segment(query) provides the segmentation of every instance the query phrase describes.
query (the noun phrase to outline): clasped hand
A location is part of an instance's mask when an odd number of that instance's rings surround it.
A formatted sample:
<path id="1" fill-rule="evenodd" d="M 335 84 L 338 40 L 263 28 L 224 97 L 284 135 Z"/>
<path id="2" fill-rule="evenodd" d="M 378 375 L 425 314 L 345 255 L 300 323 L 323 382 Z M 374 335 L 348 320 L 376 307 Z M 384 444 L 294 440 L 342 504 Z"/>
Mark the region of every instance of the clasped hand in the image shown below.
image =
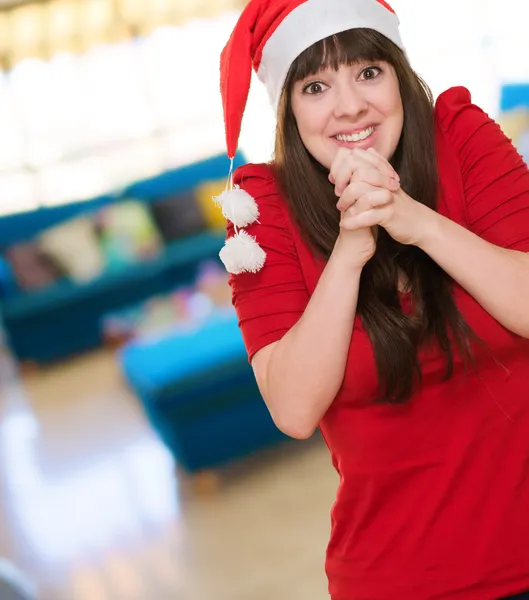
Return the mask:
<path id="1" fill-rule="evenodd" d="M 399 177 L 389 162 L 372 148 L 368 150 L 340 148 L 330 169 L 329 179 L 335 186 L 335 192 L 339 199 L 337 207 L 341 214 L 340 226 L 342 230 L 353 231 L 379 226 L 384 228 L 392 238 L 403 244 L 420 245 L 422 238 L 437 216 L 435 212 L 412 198 L 401 189 Z"/>

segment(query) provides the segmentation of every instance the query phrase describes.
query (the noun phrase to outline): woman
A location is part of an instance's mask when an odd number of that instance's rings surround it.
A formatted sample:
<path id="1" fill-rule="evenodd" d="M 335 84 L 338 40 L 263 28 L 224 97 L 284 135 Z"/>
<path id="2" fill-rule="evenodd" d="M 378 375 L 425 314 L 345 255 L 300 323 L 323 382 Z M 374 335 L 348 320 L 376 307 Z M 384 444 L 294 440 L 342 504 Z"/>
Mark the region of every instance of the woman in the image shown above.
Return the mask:
<path id="1" fill-rule="evenodd" d="M 326 566 L 332 600 L 492 600 L 529 596 L 529 170 L 498 126 L 474 104 L 465 88 L 450 88 L 433 103 L 429 90 L 409 66 L 399 34 L 397 17 L 383 0 L 250 0 L 221 57 L 221 82 L 229 157 L 234 157 L 253 64 L 279 113 L 274 163 L 244 166 L 234 173 L 234 189 L 218 198 L 230 223 L 222 258 L 228 268 L 240 326 L 259 387 L 277 427 L 295 438 L 308 438 L 319 426 L 340 476 Z"/>

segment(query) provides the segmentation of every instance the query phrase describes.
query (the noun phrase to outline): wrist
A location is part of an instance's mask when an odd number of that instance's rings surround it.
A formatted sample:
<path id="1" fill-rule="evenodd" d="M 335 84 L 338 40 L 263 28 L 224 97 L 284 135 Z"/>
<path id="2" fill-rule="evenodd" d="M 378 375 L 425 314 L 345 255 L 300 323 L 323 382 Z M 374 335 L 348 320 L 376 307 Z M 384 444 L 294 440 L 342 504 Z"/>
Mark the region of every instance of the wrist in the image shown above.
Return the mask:
<path id="1" fill-rule="evenodd" d="M 443 225 L 445 218 L 434 210 L 422 205 L 425 213 L 424 218 L 421 225 L 421 229 L 416 242 L 415 245 L 427 253 L 427 248 L 431 247 L 431 244 L 436 242 L 441 234 Z"/>
<path id="2" fill-rule="evenodd" d="M 359 278 L 367 260 L 357 252 L 339 235 L 336 241 L 329 260 L 337 269 L 343 269 L 349 276 L 357 274 Z"/>

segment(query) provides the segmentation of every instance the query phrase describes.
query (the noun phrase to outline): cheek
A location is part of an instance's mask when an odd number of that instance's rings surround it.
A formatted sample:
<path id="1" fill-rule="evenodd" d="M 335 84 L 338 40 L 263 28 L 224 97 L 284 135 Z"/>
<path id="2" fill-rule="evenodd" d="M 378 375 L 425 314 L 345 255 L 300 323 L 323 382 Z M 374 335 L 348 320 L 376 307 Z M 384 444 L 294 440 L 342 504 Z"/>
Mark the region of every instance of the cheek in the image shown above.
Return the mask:
<path id="1" fill-rule="evenodd" d="M 393 99 L 393 111 L 395 115 L 396 119 L 402 126 L 404 118 L 404 111 L 400 91 L 398 87 L 394 90 Z"/>
<path id="2" fill-rule="evenodd" d="M 309 108 L 305 108 L 300 111 L 296 120 L 300 134 L 303 138 L 307 138 L 313 135 L 317 132 L 318 127 L 318 123 L 317 114 L 313 114 L 313 112 Z"/>
<path id="3" fill-rule="evenodd" d="M 404 119 L 403 107 L 401 102 L 400 97 L 387 104 L 386 113 L 387 117 L 389 117 L 393 131 L 394 136 L 399 139 L 402 132 L 403 125 Z"/>
<path id="4" fill-rule="evenodd" d="M 292 112 L 300 136 L 303 141 L 306 136 L 307 122 L 305 110 L 303 108 L 302 104 L 298 98 L 292 98 Z"/>
<path id="5" fill-rule="evenodd" d="M 314 99 L 296 96 L 292 101 L 292 109 L 300 134 L 304 137 L 310 137 L 316 135 L 321 134 L 322 130 L 325 125 L 325 115 L 327 111 L 325 104 L 319 99 L 318 103 Z"/>
<path id="6" fill-rule="evenodd" d="M 402 134 L 404 122 L 404 114 L 402 108 L 401 108 L 398 114 L 398 125 L 396 135 L 397 139 L 397 143 L 399 139 L 400 140 Z"/>
<path id="7" fill-rule="evenodd" d="M 310 111 L 306 111 L 301 118 L 297 119 L 298 131 L 302 142 L 306 149 L 318 160 L 320 159 L 321 149 L 321 118 L 318 120 L 318 114 Z"/>
<path id="8" fill-rule="evenodd" d="M 395 111 L 394 116 L 394 121 L 395 133 L 396 137 L 400 138 L 402 131 L 403 127 L 404 117 L 402 109 L 399 109 Z"/>

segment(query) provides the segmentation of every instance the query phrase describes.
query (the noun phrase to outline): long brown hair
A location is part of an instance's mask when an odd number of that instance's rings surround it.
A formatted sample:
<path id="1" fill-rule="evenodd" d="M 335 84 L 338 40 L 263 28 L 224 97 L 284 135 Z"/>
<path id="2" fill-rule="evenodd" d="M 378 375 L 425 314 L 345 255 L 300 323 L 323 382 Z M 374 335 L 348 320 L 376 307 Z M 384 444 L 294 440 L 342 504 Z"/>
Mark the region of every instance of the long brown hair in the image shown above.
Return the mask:
<path id="1" fill-rule="evenodd" d="M 354 29 L 330 37 L 312 46 L 297 58 L 290 69 L 280 103 L 276 139 L 274 168 L 291 213 L 307 243 L 322 257 L 329 258 L 339 233 L 339 219 L 333 187 L 328 180 L 328 172 L 308 153 L 301 140 L 291 106 L 291 91 L 294 83 L 314 74 L 322 67 L 337 69 L 341 65 L 351 65 L 358 61 L 383 61 L 392 65 L 398 78 L 404 111 L 403 131 L 391 164 L 399 174 L 402 188 L 413 198 L 435 210 L 439 187 L 433 121 L 433 97 L 428 87 L 410 66 L 403 52 L 385 36 L 370 29 Z M 362 273 L 357 310 L 373 345 L 380 385 L 378 400 L 397 403 L 408 399 L 421 375 L 418 353 L 421 343 L 435 339 L 446 357 L 446 379 L 452 376 L 454 365 L 452 342 L 453 338 L 465 361 L 473 359 L 469 341 L 473 334 L 460 313 L 451 294 L 451 280 L 429 256 L 417 247 L 399 244 L 391 238 L 383 228 L 379 228 L 376 253 L 365 266 Z M 398 287 L 399 272 L 405 275 L 415 306 L 415 314 L 407 314 L 402 310 Z"/>

